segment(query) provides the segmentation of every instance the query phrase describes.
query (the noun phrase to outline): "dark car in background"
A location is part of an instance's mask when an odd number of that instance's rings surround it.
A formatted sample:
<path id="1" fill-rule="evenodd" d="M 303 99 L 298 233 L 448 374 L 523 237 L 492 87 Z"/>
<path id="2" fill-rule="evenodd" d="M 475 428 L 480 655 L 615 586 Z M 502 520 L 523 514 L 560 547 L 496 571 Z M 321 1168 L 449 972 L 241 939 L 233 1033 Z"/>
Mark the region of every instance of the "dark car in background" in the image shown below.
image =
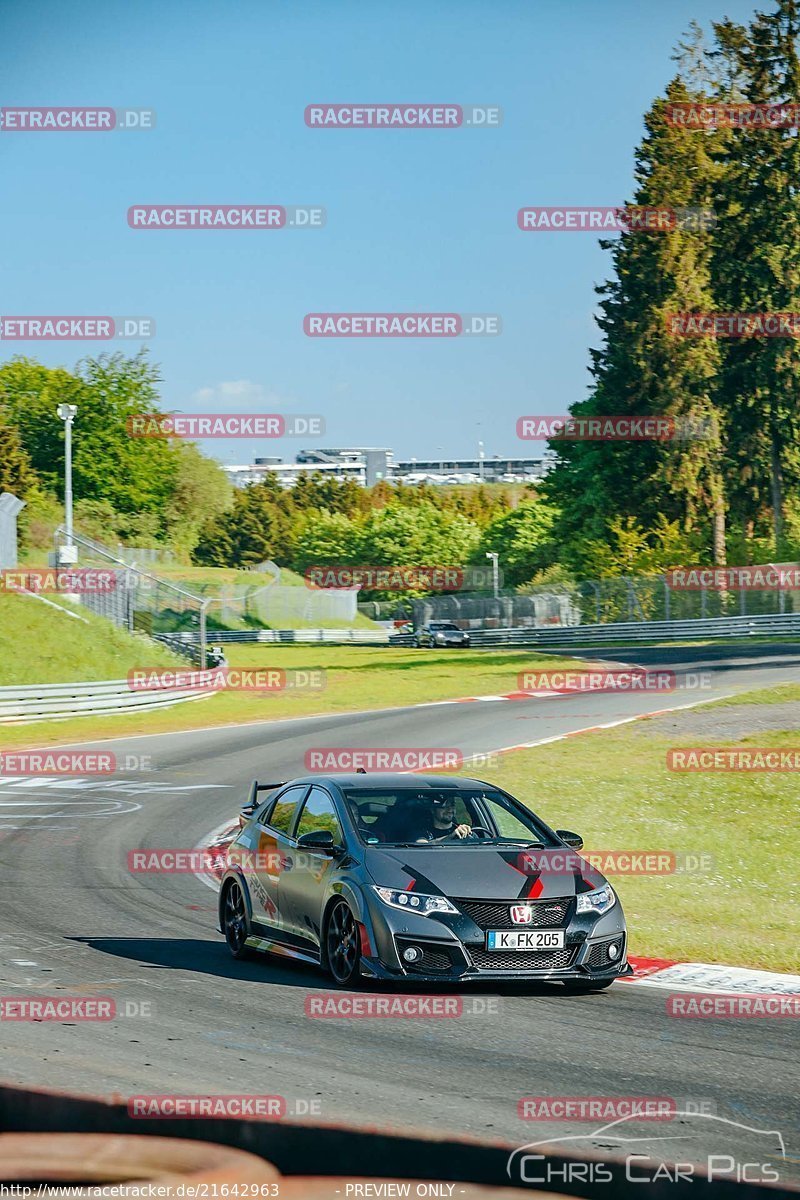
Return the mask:
<path id="1" fill-rule="evenodd" d="M 470 636 L 468 632 L 460 628 L 455 622 L 440 620 L 427 622 L 415 633 L 414 644 L 417 648 L 442 646 L 440 647 L 457 646 L 466 647 L 470 645 Z"/>
<path id="2" fill-rule="evenodd" d="M 282 785 L 254 784 L 222 880 L 219 901 L 219 927 L 236 959 L 259 950 L 320 965 L 341 985 L 352 985 L 362 978 L 412 982 L 529 979 L 560 981 L 574 990 L 598 990 L 631 971 L 626 962 L 626 924 L 619 901 L 609 883 L 577 853 L 583 844 L 578 834 L 552 830 L 516 798 L 489 783 L 466 778 L 361 773 L 300 778 Z"/>

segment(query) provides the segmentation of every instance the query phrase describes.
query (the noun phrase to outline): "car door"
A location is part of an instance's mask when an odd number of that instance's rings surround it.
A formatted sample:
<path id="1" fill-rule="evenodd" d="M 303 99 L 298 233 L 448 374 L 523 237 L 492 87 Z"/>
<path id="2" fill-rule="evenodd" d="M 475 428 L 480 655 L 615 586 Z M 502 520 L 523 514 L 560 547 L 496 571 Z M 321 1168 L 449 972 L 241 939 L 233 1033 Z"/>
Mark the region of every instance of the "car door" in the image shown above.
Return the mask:
<path id="1" fill-rule="evenodd" d="M 332 796 L 321 785 L 313 785 L 301 809 L 294 829 L 293 848 L 287 852 L 285 865 L 281 872 L 278 887 L 278 903 L 287 931 L 305 943 L 306 948 L 318 953 L 320 948 L 322 912 L 330 875 L 337 860 L 337 855 L 297 847 L 297 838 L 304 834 L 324 830 L 332 833 L 337 846 L 344 846 L 344 836 L 341 823 Z"/>
<path id="2" fill-rule="evenodd" d="M 287 834 L 293 825 L 297 811 L 308 791 L 308 785 L 295 785 L 281 792 L 259 812 L 256 821 L 255 845 L 251 846 L 253 852 L 252 859 L 243 863 L 251 899 L 253 924 L 278 932 L 285 928 L 279 904 L 279 881 L 287 851 L 292 846 Z"/>

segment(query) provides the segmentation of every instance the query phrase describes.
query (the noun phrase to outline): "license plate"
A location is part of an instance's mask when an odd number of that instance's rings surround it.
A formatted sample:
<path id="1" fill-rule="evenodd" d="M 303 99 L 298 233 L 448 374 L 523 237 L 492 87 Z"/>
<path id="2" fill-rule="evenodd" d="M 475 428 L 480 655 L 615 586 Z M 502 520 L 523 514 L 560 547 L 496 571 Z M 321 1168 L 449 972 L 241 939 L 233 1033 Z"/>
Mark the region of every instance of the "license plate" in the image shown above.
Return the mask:
<path id="1" fill-rule="evenodd" d="M 565 948 L 565 930 L 555 930 L 537 929 L 532 930 L 488 931 L 486 949 L 495 951 L 510 950 L 536 950 Z"/>

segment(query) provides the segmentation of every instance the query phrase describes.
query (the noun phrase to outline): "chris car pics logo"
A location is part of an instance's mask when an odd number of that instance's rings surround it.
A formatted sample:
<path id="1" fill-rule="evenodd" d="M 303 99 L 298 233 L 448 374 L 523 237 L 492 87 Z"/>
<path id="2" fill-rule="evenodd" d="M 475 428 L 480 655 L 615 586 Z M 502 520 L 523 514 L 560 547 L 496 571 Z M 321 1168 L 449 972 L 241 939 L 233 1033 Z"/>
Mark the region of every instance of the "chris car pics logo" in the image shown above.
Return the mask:
<path id="1" fill-rule="evenodd" d="M 718 1182 L 761 1184 L 780 1183 L 782 1166 L 786 1161 L 785 1141 L 779 1130 L 759 1128 L 690 1107 L 670 1111 L 669 1122 L 681 1122 L 680 1135 L 651 1124 L 645 1131 L 638 1127 L 643 1115 L 635 1111 L 592 1130 L 556 1138 L 550 1137 L 526 1144 L 513 1151 L 507 1161 L 507 1174 L 514 1184 L 543 1185 L 564 1190 L 571 1186 L 603 1183 L 654 1184 Z M 676 1162 L 675 1137 L 690 1149 Z M 609 1155 L 606 1161 L 596 1149 L 598 1142 Z M 587 1159 L 579 1157 L 582 1148 L 587 1148 Z"/>

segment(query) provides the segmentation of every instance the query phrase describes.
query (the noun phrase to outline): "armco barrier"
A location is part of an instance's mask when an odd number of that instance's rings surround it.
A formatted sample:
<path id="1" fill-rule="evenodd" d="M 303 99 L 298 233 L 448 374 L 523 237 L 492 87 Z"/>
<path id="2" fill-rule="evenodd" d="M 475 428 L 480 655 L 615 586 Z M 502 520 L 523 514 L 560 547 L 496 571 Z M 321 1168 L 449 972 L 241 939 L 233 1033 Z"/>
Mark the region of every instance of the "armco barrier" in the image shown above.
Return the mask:
<path id="1" fill-rule="evenodd" d="M 209 692 L 187 689 L 166 689 L 142 691 L 130 691 L 126 680 L 47 685 L 30 685 L 19 687 L 0 687 L 0 724 L 24 724 L 46 719 L 60 720 L 75 716 L 112 713 L 148 711 L 207 697 Z"/>
<path id="2" fill-rule="evenodd" d="M 139 1160 L 137 1178 L 144 1186 L 129 1195 L 191 1196 L 186 1180 L 200 1184 L 195 1197 L 232 1196 L 247 1196 L 276 1194 L 243 1187 L 257 1164 L 244 1161 L 252 1154 L 259 1157 L 264 1175 L 279 1173 L 281 1200 L 345 1200 L 345 1196 L 450 1196 L 463 1200 L 521 1200 L 523 1192 L 506 1171 L 510 1153 L 531 1136 L 530 1130 L 519 1134 L 516 1143 L 443 1133 L 427 1134 L 411 1129 L 392 1132 L 341 1124 L 223 1118 L 132 1118 L 120 1097 L 112 1101 L 0 1084 L 0 1183 L 32 1183 L 30 1196 L 54 1197 L 47 1184 L 67 1183 L 81 1149 L 77 1140 L 89 1132 L 96 1141 L 93 1155 L 84 1154 L 89 1167 L 104 1159 L 106 1188 L 121 1182 L 135 1152 Z M 542 1188 L 526 1186 L 523 1194 L 530 1198 L 573 1196 L 594 1200 L 642 1200 L 642 1182 L 652 1200 L 697 1200 L 698 1194 L 718 1200 L 797 1200 L 799 1192 L 790 1184 L 764 1185 L 718 1176 L 710 1182 L 701 1169 L 667 1178 L 656 1160 L 637 1159 L 635 1177 L 628 1172 L 623 1149 L 572 1152 L 563 1142 L 538 1146 L 537 1151 L 551 1167 L 553 1179 Z M 602 1162 L 606 1170 L 598 1181 L 586 1183 L 586 1162 Z M 177 1140 L 171 1150 L 161 1139 L 190 1139 L 197 1155 L 187 1163 L 185 1142 Z M 247 1152 L 239 1163 L 219 1152 L 221 1147 Z M 160 1166 L 165 1191 L 148 1193 L 148 1181 L 156 1183 Z M 25 1135 L 62 1135 L 39 1141 L 26 1150 Z M 58 1152 L 74 1160 L 69 1170 L 58 1171 Z M 399 1181 L 428 1181 L 425 1190 L 399 1185 Z M 2 1138 L 17 1155 L 17 1163 L 3 1153 Z M 123 1145 L 133 1134 L 141 1149 Z M 86 1176 L 75 1171 L 71 1181 L 87 1182 Z M 149 1139 L 162 1144 L 146 1150 Z M 172 1168 L 164 1180 L 163 1165 Z"/>
<path id="3" fill-rule="evenodd" d="M 244 643 L 293 643 L 370 644 L 389 645 L 389 632 L 383 629 L 338 629 L 307 628 L 292 630 L 257 629 L 245 630 L 208 630 L 207 644 Z M 155 634 L 156 638 L 180 653 L 184 647 L 198 644 L 199 635 L 192 631 L 169 634 Z"/>
<path id="4" fill-rule="evenodd" d="M 800 634 L 800 614 L 792 613 L 745 617 L 741 616 L 680 621 L 640 622 L 616 623 L 528 629 L 506 629 L 471 631 L 470 639 L 472 646 L 511 646 L 515 645 L 548 646 L 593 644 L 607 642 L 686 640 Z"/>
<path id="5" fill-rule="evenodd" d="M 559 646 L 636 641 L 700 640 L 739 637 L 800 635 L 800 613 L 742 616 L 674 621 L 613 623 L 550 627 L 536 627 L 469 630 L 471 647 L 514 646 Z M 414 634 L 394 634 L 387 630 L 355 630 L 301 629 L 297 630 L 267 630 L 215 631 L 209 635 L 209 643 L 236 643 L 241 642 L 358 644 L 409 646 L 414 645 Z M 193 632 L 161 636 L 175 650 L 196 644 L 199 636 Z"/>

